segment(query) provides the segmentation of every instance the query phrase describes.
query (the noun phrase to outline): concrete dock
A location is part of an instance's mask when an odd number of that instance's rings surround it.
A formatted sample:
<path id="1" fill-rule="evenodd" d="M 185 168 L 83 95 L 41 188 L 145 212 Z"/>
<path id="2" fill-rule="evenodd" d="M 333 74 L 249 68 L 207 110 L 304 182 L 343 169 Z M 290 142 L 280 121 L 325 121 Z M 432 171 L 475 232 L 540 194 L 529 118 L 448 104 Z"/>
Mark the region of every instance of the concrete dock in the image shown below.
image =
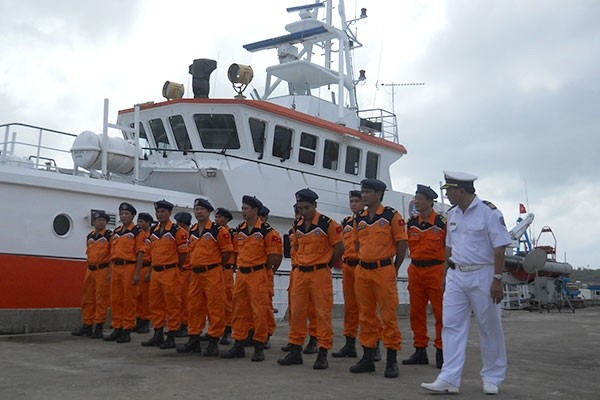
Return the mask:
<path id="1" fill-rule="evenodd" d="M 253 350 L 248 347 L 246 359 L 228 360 L 140 346 L 140 342 L 148 338 L 150 334 L 134 335 L 132 343 L 120 344 L 70 336 L 70 332 L 0 336 L 0 399 L 237 399 L 412 399 L 450 396 L 465 399 L 493 398 L 483 394 L 479 373 L 481 365 L 477 324 L 473 319 L 463 380 L 459 395 L 433 395 L 418 387 L 421 382 L 434 380 L 438 372 L 434 365 L 414 366 L 399 365 L 400 377 L 396 379 L 383 378 L 385 359 L 377 364 L 377 372 L 357 375 L 347 372 L 357 359 L 335 359 L 329 356 L 329 369 L 320 372 L 311 368 L 317 355 L 304 355 L 304 365 L 281 367 L 275 361 L 285 354 L 278 349 L 287 343 L 287 323 L 280 323 L 264 362 L 254 363 L 249 360 Z M 508 376 L 497 398 L 518 399 L 600 399 L 600 307 L 590 307 L 573 313 L 569 311 L 545 313 L 521 311 L 506 311 L 503 317 L 509 360 Z M 407 317 L 400 320 L 405 346 L 398 356 L 399 362 L 412 353 L 412 335 Z M 338 349 L 343 343 L 341 320 L 334 320 L 336 335 L 334 348 Z M 430 362 L 434 360 L 434 350 L 429 347 Z M 185 343 L 187 338 L 179 338 L 178 343 Z"/>

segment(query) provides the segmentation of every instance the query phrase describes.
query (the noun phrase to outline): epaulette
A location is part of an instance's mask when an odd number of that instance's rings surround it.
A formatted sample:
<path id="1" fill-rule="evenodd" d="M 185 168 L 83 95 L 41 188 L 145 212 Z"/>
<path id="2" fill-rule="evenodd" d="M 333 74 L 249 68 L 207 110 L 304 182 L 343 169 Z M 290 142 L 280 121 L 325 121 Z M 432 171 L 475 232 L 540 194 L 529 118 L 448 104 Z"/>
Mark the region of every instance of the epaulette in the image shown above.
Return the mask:
<path id="1" fill-rule="evenodd" d="M 481 201 L 493 210 L 497 209 L 497 208 L 494 204 L 489 201 L 485 200 L 483 200 Z"/>
<path id="2" fill-rule="evenodd" d="M 331 218 L 328 217 L 322 214 L 321 213 L 320 218 L 321 220 L 328 224 L 331 222 Z"/>
<path id="3" fill-rule="evenodd" d="M 263 222 L 263 227 L 267 232 L 273 230 L 273 229 L 267 222 Z"/>
<path id="4" fill-rule="evenodd" d="M 245 222 L 243 222 L 239 224 L 235 229 L 236 231 L 240 231 Z"/>
<path id="5" fill-rule="evenodd" d="M 383 217 L 389 221 L 393 221 L 392 220 L 394 216 L 397 212 L 395 209 L 389 206 L 384 206 L 384 210 L 382 214 Z"/>
<path id="6" fill-rule="evenodd" d="M 440 214 L 439 213 L 436 217 L 435 221 L 435 225 L 443 229 L 445 228 L 447 224 L 447 220 L 446 217 Z"/>
<path id="7" fill-rule="evenodd" d="M 341 224 L 347 224 L 352 218 L 352 216 L 346 216 L 343 220 L 342 218 Z"/>

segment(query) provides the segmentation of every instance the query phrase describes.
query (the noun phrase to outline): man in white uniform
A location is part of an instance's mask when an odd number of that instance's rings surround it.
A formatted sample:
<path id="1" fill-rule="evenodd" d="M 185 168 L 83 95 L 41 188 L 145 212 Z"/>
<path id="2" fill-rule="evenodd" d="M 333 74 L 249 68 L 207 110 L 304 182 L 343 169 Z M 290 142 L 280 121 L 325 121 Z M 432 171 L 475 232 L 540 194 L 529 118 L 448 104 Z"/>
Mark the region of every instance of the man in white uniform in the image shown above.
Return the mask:
<path id="1" fill-rule="evenodd" d="M 448 213 L 446 245 L 446 255 L 448 263 L 443 304 L 443 321 L 442 340 L 444 344 L 444 363 L 440 373 L 434 382 L 420 384 L 423 388 L 431 391 L 445 393 L 458 393 L 461 380 L 461 376 L 465 361 L 466 349 L 472 310 L 477 318 L 480 334 L 480 344 L 483 362 L 481 373 L 484 394 L 498 394 L 498 387 L 505 378 L 507 367 L 507 358 L 501 319 L 500 303 L 503 298 L 502 272 L 504 268 L 505 248 L 511 241 L 501 213 L 492 203 L 479 199 L 475 194 L 474 182 L 478 177 L 465 173 L 444 171 L 446 183 L 442 188 L 446 190 L 447 197 L 453 206 Z"/>

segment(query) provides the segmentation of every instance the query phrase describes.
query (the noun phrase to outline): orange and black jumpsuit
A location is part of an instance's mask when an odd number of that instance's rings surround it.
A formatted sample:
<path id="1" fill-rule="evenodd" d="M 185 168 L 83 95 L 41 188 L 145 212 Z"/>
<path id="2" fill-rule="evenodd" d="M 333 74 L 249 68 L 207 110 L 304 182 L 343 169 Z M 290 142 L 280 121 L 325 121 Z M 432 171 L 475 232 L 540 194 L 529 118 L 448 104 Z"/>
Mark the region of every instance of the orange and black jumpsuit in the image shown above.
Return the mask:
<path id="1" fill-rule="evenodd" d="M 150 281 L 145 279 L 149 272 L 150 274 L 151 260 L 151 255 L 149 245 L 149 232 L 145 232 L 142 230 L 139 234 L 143 236 L 145 249 L 143 263 L 140 275 L 141 275 L 140 283 L 137 286 L 138 288 L 136 304 L 136 316 L 144 320 L 151 320 L 149 300 L 149 293 Z"/>
<path id="2" fill-rule="evenodd" d="M 88 266 L 84 280 L 84 284 L 82 298 L 82 311 L 83 323 L 88 325 L 97 324 L 102 324 L 106 321 L 107 311 L 109 305 L 110 287 L 108 279 L 108 275 L 110 262 L 110 240 L 112 233 L 110 230 L 105 229 L 101 231 L 94 230 L 87 235 L 86 242 L 86 251 Z"/>

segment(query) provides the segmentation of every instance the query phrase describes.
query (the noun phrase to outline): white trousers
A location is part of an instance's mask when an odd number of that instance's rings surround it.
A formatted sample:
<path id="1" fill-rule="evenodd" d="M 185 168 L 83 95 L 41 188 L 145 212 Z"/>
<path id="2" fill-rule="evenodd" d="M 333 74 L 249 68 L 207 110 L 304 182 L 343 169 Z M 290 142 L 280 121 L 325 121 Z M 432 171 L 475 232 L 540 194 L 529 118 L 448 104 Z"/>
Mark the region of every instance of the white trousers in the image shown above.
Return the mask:
<path id="1" fill-rule="evenodd" d="M 480 343 L 483 367 L 480 373 L 482 380 L 499 386 L 503 381 L 506 375 L 507 365 L 507 358 L 501 319 L 501 310 L 499 304 L 494 304 L 490 296 L 490 291 L 494 272 L 493 265 L 476 271 L 468 272 L 462 272 L 456 269 L 447 271 L 446 282 L 443 304 L 443 325 L 442 334 L 444 363 L 438 378 L 456 386 L 460 386 L 462 370 L 464 366 L 472 311 L 474 312 L 479 327 Z"/>

